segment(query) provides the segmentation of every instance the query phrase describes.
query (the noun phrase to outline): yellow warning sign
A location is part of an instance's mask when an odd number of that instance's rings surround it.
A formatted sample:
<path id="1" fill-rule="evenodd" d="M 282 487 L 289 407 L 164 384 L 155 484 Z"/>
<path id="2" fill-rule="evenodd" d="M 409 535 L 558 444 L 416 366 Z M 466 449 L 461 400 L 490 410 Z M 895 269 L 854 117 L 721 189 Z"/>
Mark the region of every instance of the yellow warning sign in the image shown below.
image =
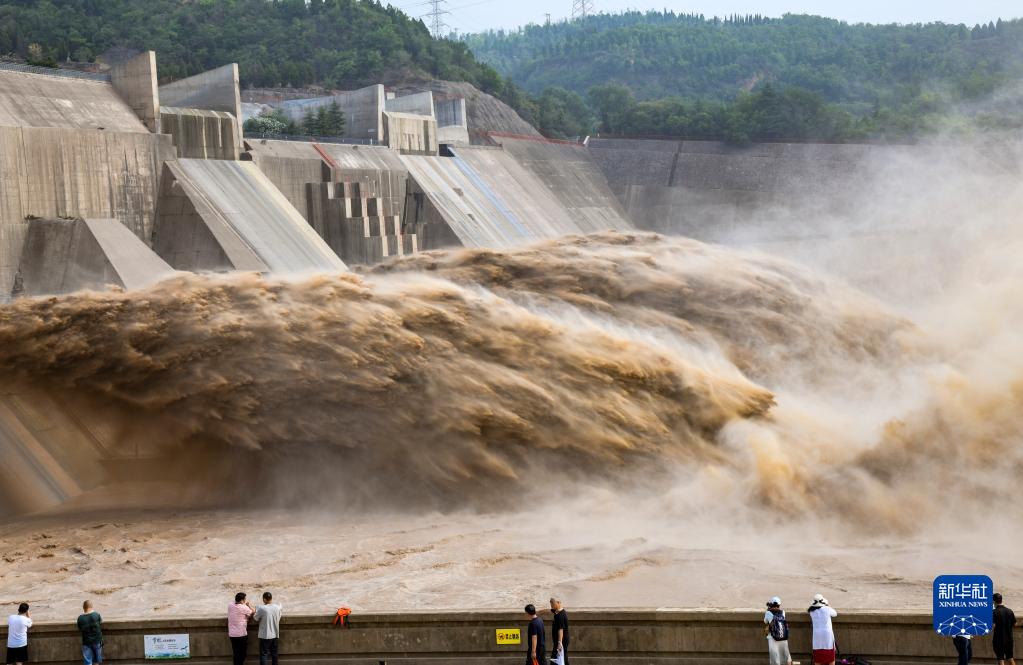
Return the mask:
<path id="1" fill-rule="evenodd" d="M 521 634 L 520 629 L 496 629 L 496 643 L 499 645 L 521 645 Z"/>

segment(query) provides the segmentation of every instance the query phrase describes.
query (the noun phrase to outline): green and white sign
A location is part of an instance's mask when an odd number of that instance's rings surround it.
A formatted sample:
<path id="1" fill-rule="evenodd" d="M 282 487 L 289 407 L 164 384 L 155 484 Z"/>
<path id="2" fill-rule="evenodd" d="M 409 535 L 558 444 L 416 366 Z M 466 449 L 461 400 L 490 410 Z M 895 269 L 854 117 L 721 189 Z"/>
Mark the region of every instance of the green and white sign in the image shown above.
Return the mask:
<path id="1" fill-rule="evenodd" d="M 144 635 L 144 656 L 146 660 L 167 660 L 186 659 L 190 658 L 189 634 L 177 634 L 173 635 Z"/>

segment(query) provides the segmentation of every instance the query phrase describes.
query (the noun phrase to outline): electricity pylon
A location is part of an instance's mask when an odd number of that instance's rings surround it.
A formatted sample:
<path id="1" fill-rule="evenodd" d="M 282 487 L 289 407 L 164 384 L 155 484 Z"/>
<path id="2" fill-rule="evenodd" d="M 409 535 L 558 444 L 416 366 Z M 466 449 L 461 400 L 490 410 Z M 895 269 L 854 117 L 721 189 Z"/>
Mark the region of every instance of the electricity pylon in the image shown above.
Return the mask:
<path id="1" fill-rule="evenodd" d="M 594 13 L 594 5 L 593 0 L 573 0 L 573 4 L 571 16 L 572 20 L 586 17 Z"/>
<path id="2" fill-rule="evenodd" d="M 447 0 L 429 0 L 431 10 L 426 15 L 428 22 L 428 26 L 432 36 L 438 39 L 446 37 L 450 29 L 448 25 L 444 22 L 444 16 L 451 13 L 443 8 L 446 4 Z"/>

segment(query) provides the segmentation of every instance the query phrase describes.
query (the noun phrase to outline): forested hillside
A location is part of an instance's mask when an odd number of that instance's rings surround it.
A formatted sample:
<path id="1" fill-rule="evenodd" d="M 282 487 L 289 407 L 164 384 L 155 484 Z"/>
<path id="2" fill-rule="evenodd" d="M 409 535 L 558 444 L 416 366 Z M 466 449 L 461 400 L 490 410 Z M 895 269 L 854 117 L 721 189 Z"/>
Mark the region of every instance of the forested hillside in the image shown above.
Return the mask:
<path id="1" fill-rule="evenodd" d="M 0 3 L 0 53 L 28 57 L 30 44 L 40 44 L 43 52 L 35 57 L 44 61 L 90 61 L 112 47 L 156 50 L 162 78 L 179 78 L 231 62 L 239 62 L 243 86 L 302 86 L 314 83 L 333 88 L 351 88 L 384 80 L 408 71 L 447 80 L 467 81 L 489 92 L 502 93 L 502 81 L 491 68 L 478 63 L 463 42 L 432 39 L 424 25 L 393 8 L 370 1 L 350 0 L 73 0 L 5 0 Z"/>
<path id="2" fill-rule="evenodd" d="M 717 19 L 666 12 L 601 15 L 544 26 L 531 25 L 518 32 L 490 32 L 465 38 L 473 53 L 534 94 L 554 85 L 584 94 L 593 86 L 609 82 L 625 83 L 640 100 L 674 97 L 727 100 L 765 80 L 780 86 L 797 86 L 820 94 L 826 101 L 859 104 L 889 103 L 917 95 L 925 89 L 947 88 L 948 92 L 972 95 L 990 90 L 1010 78 L 1023 75 L 1023 20 L 1004 21 L 973 27 L 935 23 L 923 25 L 854 25 L 815 16 L 790 15 L 776 19 L 754 16 Z"/>
<path id="3" fill-rule="evenodd" d="M 464 41 L 432 39 L 422 22 L 372 0 L 0 0 L 0 53 L 54 66 L 59 61 L 91 61 L 111 49 L 157 50 L 161 79 L 175 79 L 231 62 L 239 62 L 243 86 L 308 86 L 349 89 L 372 83 L 432 79 L 470 83 L 504 101 L 549 137 L 575 137 L 593 132 L 723 139 L 735 142 L 790 139 L 825 140 L 906 139 L 953 126 L 1023 126 L 1020 98 L 1004 98 L 1007 84 L 1023 80 L 1023 20 L 1001 21 L 973 27 L 937 24 L 900 26 L 851 25 L 814 16 L 708 18 L 664 12 L 593 16 L 580 21 L 469 36 Z M 1004 95 L 997 114 L 980 102 L 998 91 Z"/>
<path id="4" fill-rule="evenodd" d="M 816 16 L 788 15 L 781 18 L 738 16 L 721 19 L 667 12 L 632 12 L 540 26 L 532 25 L 515 32 L 491 32 L 464 38 L 478 58 L 530 92 L 574 101 L 584 95 L 604 130 L 621 133 L 722 134 L 731 126 L 753 120 L 742 108 L 767 107 L 790 117 L 774 119 L 796 138 L 860 138 L 870 135 L 911 136 L 962 110 L 953 106 L 981 99 L 1023 77 L 1023 20 L 1002 20 L 972 27 L 935 23 L 923 25 L 854 25 Z"/>

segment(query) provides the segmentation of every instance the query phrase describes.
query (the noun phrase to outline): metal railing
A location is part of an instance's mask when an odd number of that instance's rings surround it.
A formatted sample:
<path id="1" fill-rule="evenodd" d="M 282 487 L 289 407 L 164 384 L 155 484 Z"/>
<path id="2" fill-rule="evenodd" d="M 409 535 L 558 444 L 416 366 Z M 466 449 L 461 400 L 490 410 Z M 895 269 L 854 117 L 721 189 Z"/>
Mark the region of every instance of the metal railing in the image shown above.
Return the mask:
<path id="1" fill-rule="evenodd" d="M 84 72 L 76 70 L 35 66 L 22 63 L 0 61 L 0 70 L 15 71 L 50 76 L 66 78 L 81 79 L 106 82 L 110 81 L 110 75 L 106 73 L 96 73 Z"/>
<path id="2" fill-rule="evenodd" d="M 380 143 L 374 139 L 366 139 L 343 137 L 330 137 L 306 135 L 271 134 L 254 132 L 243 132 L 244 138 L 257 140 L 261 139 L 272 140 L 292 141 L 360 145 L 379 145 Z"/>

